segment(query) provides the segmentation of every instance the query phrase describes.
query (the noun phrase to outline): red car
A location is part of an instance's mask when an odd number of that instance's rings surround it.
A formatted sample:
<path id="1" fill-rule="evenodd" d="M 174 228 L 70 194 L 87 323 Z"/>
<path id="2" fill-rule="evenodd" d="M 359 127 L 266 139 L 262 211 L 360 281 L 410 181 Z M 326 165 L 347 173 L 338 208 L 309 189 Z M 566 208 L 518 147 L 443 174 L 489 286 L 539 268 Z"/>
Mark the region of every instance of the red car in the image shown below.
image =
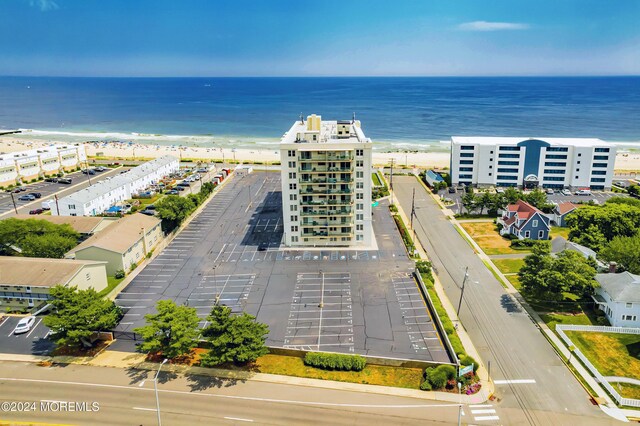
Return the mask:
<path id="1" fill-rule="evenodd" d="M 43 209 L 39 208 L 37 209 L 32 210 L 28 213 L 31 215 L 37 215 L 43 213 Z"/>

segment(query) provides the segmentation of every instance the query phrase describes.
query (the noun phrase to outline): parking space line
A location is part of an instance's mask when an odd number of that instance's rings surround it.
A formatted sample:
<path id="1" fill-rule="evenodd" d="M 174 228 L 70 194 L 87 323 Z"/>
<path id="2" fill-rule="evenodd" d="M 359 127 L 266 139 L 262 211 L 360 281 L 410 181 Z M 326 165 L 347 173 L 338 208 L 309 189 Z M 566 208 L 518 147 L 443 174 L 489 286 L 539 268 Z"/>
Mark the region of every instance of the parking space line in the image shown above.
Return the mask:
<path id="1" fill-rule="evenodd" d="M 32 328 L 26 336 L 26 338 L 30 338 L 29 337 L 37 327 L 40 323 L 42 320 L 42 318 L 40 318 L 37 322 Z"/>

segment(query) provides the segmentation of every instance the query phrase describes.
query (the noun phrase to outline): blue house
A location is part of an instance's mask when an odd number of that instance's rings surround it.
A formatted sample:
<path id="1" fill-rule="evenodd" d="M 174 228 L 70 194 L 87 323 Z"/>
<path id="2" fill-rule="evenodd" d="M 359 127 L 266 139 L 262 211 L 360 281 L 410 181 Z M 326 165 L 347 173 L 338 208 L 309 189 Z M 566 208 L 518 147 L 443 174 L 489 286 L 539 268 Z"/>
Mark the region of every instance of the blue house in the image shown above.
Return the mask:
<path id="1" fill-rule="evenodd" d="M 444 182 L 444 180 L 440 174 L 432 170 L 427 170 L 425 173 L 425 179 L 428 185 L 433 188 L 435 185 L 441 182 Z"/>
<path id="2" fill-rule="evenodd" d="M 547 240 L 549 238 L 550 226 L 550 220 L 543 212 L 531 205 L 519 199 L 515 204 L 509 204 L 502 217 L 498 218 L 497 223 L 502 225 L 501 235 L 511 234 L 516 236 L 520 239 Z"/>

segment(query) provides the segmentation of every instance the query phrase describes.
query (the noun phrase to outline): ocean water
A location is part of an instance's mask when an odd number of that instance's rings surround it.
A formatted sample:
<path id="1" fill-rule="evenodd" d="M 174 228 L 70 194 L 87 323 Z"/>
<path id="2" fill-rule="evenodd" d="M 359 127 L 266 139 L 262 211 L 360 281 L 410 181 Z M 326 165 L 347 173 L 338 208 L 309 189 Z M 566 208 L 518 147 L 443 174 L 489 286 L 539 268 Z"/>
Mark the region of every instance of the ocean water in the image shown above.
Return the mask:
<path id="1" fill-rule="evenodd" d="M 350 119 L 354 111 L 366 134 L 374 140 L 378 149 L 436 150 L 449 148 L 445 142 L 453 135 L 546 137 L 595 137 L 614 142 L 630 142 L 627 147 L 640 148 L 640 77 L 518 78 L 88 78 L 0 77 L 0 129 L 34 129 L 27 137 L 56 140 L 133 140 L 151 143 L 214 146 L 233 145 L 241 147 L 274 144 L 299 116 L 317 113 L 328 119 Z"/>

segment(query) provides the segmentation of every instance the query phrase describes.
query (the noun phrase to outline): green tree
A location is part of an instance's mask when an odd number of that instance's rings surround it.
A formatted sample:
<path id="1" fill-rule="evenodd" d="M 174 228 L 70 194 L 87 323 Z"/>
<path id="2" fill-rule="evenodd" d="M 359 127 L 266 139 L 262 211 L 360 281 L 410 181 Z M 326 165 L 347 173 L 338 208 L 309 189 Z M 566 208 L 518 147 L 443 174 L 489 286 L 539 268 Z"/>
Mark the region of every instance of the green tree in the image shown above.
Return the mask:
<path id="1" fill-rule="evenodd" d="M 571 231 L 569 235 L 571 240 L 579 244 L 590 248 L 597 252 L 599 252 L 606 245 L 607 241 L 604 235 L 600 229 L 597 225 L 590 225 L 588 228 L 580 232 L 575 232 Z"/>
<path id="2" fill-rule="evenodd" d="M 167 229 L 171 230 L 180 225 L 189 215 L 195 208 L 196 206 L 191 198 L 174 195 L 169 195 L 159 200 L 155 205 L 158 217 L 167 223 Z"/>
<path id="3" fill-rule="evenodd" d="M 624 269 L 634 274 L 640 274 L 640 235 L 636 235 L 631 237 L 616 237 L 609 242 L 600 252 L 601 257 L 605 260 L 615 262 Z"/>
<path id="4" fill-rule="evenodd" d="M 596 251 L 600 251 L 607 242 L 618 236 L 632 236 L 637 234 L 640 228 L 640 208 L 632 205 L 614 202 L 612 203 L 606 203 L 601 206 L 589 206 L 578 209 L 566 217 L 567 224 L 570 228 L 570 232 L 569 236 L 571 240 L 587 246 Z"/>
<path id="5" fill-rule="evenodd" d="M 594 259 L 587 259 L 578 252 L 566 250 L 558 254 L 555 258 L 550 255 L 548 243 L 532 247 L 532 254 L 526 257 L 523 265 L 518 274 L 522 288 L 522 293 L 539 300 L 550 301 L 560 301 L 564 299 L 564 293 L 568 292 L 584 298 L 592 293 L 597 284 L 595 277 Z"/>
<path id="6" fill-rule="evenodd" d="M 627 188 L 628 193 L 633 196 L 637 196 L 636 197 L 640 196 L 640 185 L 632 185 Z"/>
<path id="7" fill-rule="evenodd" d="M 0 254 L 7 255 L 19 255 L 31 257 L 44 257 L 61 258 L 66 252 L 77 244 L 79 234 L 72 229 L 69 225 L 57 225 L 41 219 L 21 219 L 10 218 L 0 221 Z"/>
<path id="8" fill-rule="evenodd" d="M 255 361 L 259 357 L 268 353 L 265 343 L 269 329 L 267 325 L 255 321 L 255 317 L 246 313 L 234 316 L 229 307 L 217 305 L 213 309 L 207 320 L 210 323 L 203 333 L 211 345 L 211 350 L 202 356 L 201 363 L 205 368 L 231 362 L 241 364 Z"/>
<path id="9" fill-rule="evenodd" d="M 515 203 L 522 198 L 522 192 L 512 187 L 508 187 L 505 191 L 503 195 L 506 202 L 506 204 L 513 204 Z"/>
<path id="10" fill-rule="evenodd" d="M 492 204 L 494 198 L 492 194 L 485 190 L 478 198 L 477 196 L 477 205 L 480 209 L 480 214 L 483 214 L 485 208 L 489 208 Z"/>
<path id="11" fill-rule="evenodd" d="M 132 330 L 143 338 L 143 343 L 139 345 L 138 350 L 144 353 L 161 353 L 165 357 L 171 359 L 189 354 L 197 344 L 199 318 L 196 313 L 196 309 L 177 305 L 172 300 L 159 300 L 156 305 L 157 313 L 144 315 L 147 325 Z"/>
<path id="12" fill-rule="evenodd" d="M 550 254 L 550 250 L 548 245 L 536 245 L 532 247 L 532 253 L 524 259 L 524 264 L 518 273 L 518 276 L 521 284 L 522 292 L 537 299 L 558 301 L 563 298 L 561 282 L 557 278 L 553 272 L 553 260 Z"/>
<path id="13" fill-rule="evenodd" d="M 91 346 L 90 336 L 95 332 L 111 330 L 117 323 L 121 317 L 120 309 L 111 301 L 103 298 L 93 289 L 79 290 L 75 287 L 67 287 L 59 285 L 52 288 L 50 292 L 52 308 L 50 314 L 45 317 L 43 321 L 45 325 L 51 329 L 52 337 L 59 346 L 77 346 L 82 347 Z"/>
<path id="14" fill-rule="evenodd" d="M 535 189 L 527 194 L 523 194 L 523 199 L 530 204 L 539 209 L 541 209 L 546 205 L 547 201 L 546 193 L 539 189 Z"/>
<path id="15" fill-rule="evenodd" d="M 23 238 L 21 242 L 22 255 L 28 257 L 55 258 L 63 258 L 67 252 L 77 245 L 77 239 L 65 237 L 61 235 L 53 234 L 35 235 L 31 234 Z"/>
<path id="16" fill-rule="evenodd" d="M 468 214 L 470 214 L 476 209 L 477 205 L 477 199 L 476 195 L 472 192 L 466 192 L 463 196 L 461 200 L 464 208 L 466 209 Z"/>

